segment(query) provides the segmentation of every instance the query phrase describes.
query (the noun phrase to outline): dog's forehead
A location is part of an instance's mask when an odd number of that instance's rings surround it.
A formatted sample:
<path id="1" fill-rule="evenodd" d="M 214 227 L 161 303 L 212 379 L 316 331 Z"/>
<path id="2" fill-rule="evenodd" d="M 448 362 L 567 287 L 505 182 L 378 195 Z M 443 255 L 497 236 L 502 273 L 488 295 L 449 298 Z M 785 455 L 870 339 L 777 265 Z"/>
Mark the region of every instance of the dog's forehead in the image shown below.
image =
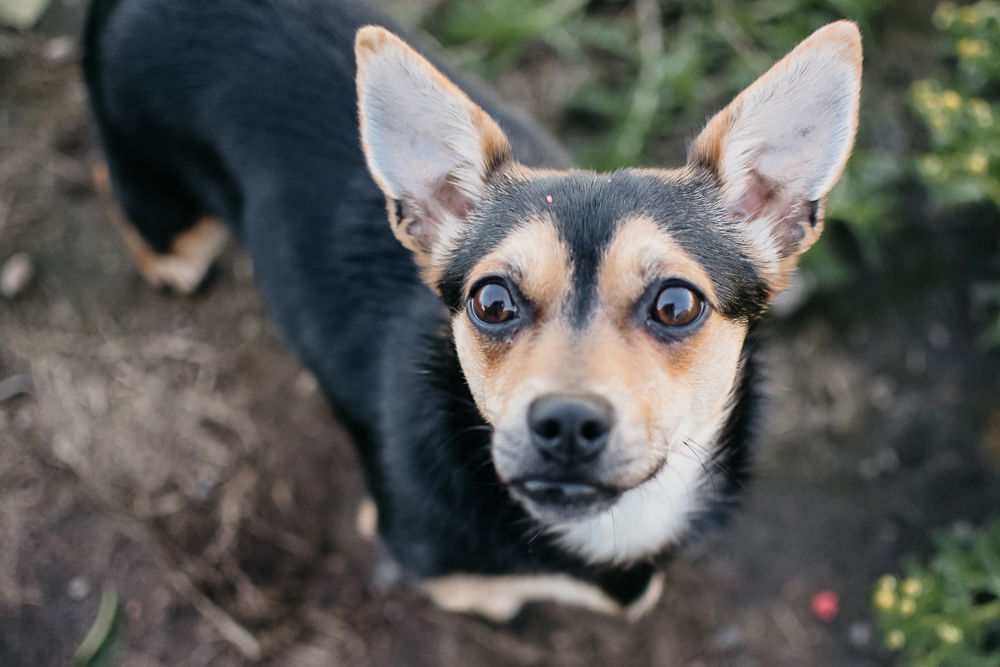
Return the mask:
<path id="1" fill-rule="evenodd" d="M 767 298 L 766 285 L 745 250 L 745 242 L 727 218 L 710 177 L 697 171 L 623 170 L 606 175 L 579 171 L 546 173 L 502 180 L 493 186 L 477 210 L 467 232 L 455 252 L 440 288 L 447 302 L 458 305 L 470 278 L 494 267 L 482 265 L 486 262 L 522 263 L 525 271 L 542 270 L 553 281 L 555 272 L 562 271 L 573 290 L 571 310 L 575 319 L 585 319 L 597 297 L 597 284 L 611 249 L 621 256 L 624 242 L 639 247 L 627 255 L 635 259 L 678 256 L 695 261 L 712 285 L 702 286 L 712 291 L 723 314 L 732 318 L 753 318 L 763 309 Z M 629 266 L 618 258 L 617 267 Z"/>

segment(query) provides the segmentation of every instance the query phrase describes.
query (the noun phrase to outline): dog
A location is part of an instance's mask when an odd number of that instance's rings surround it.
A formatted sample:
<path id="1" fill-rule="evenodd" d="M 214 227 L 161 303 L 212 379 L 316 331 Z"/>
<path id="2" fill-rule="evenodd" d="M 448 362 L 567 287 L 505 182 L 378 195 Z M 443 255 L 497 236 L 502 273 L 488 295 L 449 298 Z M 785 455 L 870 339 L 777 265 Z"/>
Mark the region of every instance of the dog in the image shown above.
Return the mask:
<path id="1" fill-rule="evenodd" d="M 120 205 L 115 217 L 138 270 L 150 283 L 188 294 L 199 285 L 231 233 L 253 260 L 255 279 L 286 343 L 316 378 L 359 450 L 374 505 L 366 511 L 389 555 L 442 607 L 503 621 L 528 602 L 546 598 L 635 617 L 655 603 L 662 587 L 661 566 L 681 544 L 727 515 L 750 463 L 758 391 L 754 328 L 822 230 L 824 201 L 845 167 L 856 135 L 862 56 L 859 30 L 848 20 L 829 24 L 811 35 L 711 119 L 690 145 L 684 167 L 596 173 L 573 169 L 557 142 L 487 89 L 449 70 L 381 15 L 350 0 L 95 0 L 85 33 L 84 71 L 92 114 L 105 162 L 94 174 Z"/>

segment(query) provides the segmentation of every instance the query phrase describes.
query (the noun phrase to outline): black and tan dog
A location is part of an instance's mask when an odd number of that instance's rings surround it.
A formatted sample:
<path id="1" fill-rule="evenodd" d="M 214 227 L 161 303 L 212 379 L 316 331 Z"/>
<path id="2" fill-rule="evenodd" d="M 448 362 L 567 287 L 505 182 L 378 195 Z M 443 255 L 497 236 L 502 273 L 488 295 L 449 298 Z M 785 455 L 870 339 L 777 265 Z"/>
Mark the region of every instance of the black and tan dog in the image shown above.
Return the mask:
<path id="1" fill-rule="evenodd" d="M 822 228 L 823 203 L 850 154 L 856 129 L 861 69 L 860 33 L 851 22 L 832 23 L 813 34 L 710 121 L 690 147 L 686 166 L 672 170 L 631 169 L 604 174 L 568 169 L 562 150 L 539 129 L 469 81 L 455 82 L 387 28 L 383 17 L 346 0 L 96 0 L 91 10 L 86 39 L 86 79 L 125 239 L 144 277 L 185 293 L 198 285 L 231 230 L 250 252 L 260 288 L 288 343 L 316 376 L 358 445 L 377 507 L 378 531 L 389 552 L 441 606 L 506 619 L 528 600 L 548 597 L 607 611 L 639 612 L 659 595 L 656 567 L 680 541 L 723 514 L 748 463 L 755 383 L 751 330 Z"/>

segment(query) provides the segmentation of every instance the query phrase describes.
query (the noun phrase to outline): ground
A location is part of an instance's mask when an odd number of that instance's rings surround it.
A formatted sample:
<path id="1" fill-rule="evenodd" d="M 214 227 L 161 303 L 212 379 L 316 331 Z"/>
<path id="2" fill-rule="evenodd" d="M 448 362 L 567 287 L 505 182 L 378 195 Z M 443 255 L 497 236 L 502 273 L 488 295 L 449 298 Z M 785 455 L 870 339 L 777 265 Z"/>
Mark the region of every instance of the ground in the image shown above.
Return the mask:
<path id="1" fill-rule="evenodd" d="M 264 665 L 869 665 L 887 662 L 872 625 L 869 599 L 876 577 L 929 550 L 932 530 L 959 522 L 978 523 L 1000 504 L 1000 354 L 979 341 L 988 315 L 974 287 L 1000 274 L 998 236 L 991 218 L 974 214 L 929 225 L 919 194 L 909 206 L 910 225 L 894 234 L 882 263 L 841 286 L 818 292 L 792 314 L 765 327 L 769 404 L 754 478 L 732 526 L 688 550 L 668 569 L 665 597 L 652 613 L 635 623 L 548 605 L 534 606 L 505 627 L 438 611 L 411 589 L 356 531 L 354 516 L 364 493 L 356 458 L 309 376 L 285 350 L 263 311 L 247 259 L 232 246 L 205 292 L 187 300 L 152 291 L 138 279 L 88 182 L 89 138 L 76 62 L 78 8 L 66 3 L 37 33 L 0 40 L 0 263 L 19 252 L 30 256 L 37 274 L 23 293 L 0 306 L 0 665 L 66 665 L 92 623 L 103 591 L 114 595 L 122 610 L 111 665 L 244 665 L 258 655 Z M 813 595 L 825 589 L 839 595 L 839 614 L 824 622 L 809 609 Z"/>

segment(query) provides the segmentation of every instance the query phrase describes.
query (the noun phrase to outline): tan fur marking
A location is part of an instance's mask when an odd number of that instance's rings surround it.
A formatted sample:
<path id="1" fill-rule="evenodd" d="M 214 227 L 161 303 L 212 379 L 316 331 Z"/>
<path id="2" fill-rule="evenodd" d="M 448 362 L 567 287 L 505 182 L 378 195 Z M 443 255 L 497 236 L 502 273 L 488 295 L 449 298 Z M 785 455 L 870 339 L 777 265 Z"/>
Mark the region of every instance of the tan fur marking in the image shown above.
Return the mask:
<path id="1" fill-rule="evenodd" d="M 680 247 L 671 235 L 661 229 L 653 219 L 645 216 L 637 216 L 623 222 L 607 250 L 600 272 L 600 293 L 603 303 L 624 307 L 634 303 L 654 279 L 665 277 L 683 278 L 698 287 L 712 304 L 716 301 L 713 284 L 701 264 Z"/>
<path id="2" fill-rule="evenodd" d="M 484 159 L 484 163 L 489 171 L 512 159 L 512 149 L 507 138 L 489 115 L 479 107 L 475 107 L 472 115 L 473 123 L 481 135 L 482 148 Z"/>
<path id="3" fill-rule="evenodd" d="M 568 254 L 551 219 L 541 217 L 527 221 L 478 264 L 470 275 L 468 286 L 491 274 L 517 276 L 517 286 L 535 309 L 536 320 L 533 331 L 547 330 L 551 321 L 556 317 L 570 286 L 571 274 Z M 496 415 L 505 409 L 504 397 L 509 396 L 514 384 L 538 371 L 538 365 L 545 364 L 545 355 L 558 354 L 560 345 L 569 334 L 565 332 L 540 340 L 534 335 L 527 341 L 520 338 L 511 344 L 494 341 L 480 334 L 463 313 L 456 316 L 455 323 L 456 344 L 460 347 L 465 374 L 485 416 Z M 492 397 L 490 401 L 481 401 L 482 396 Z"/>
<path id="4" fill-rule="evenodd" d="M 428 581 L 421 585 L 430 598 L 440 607 L 448 611 L 478 614 L 495 622 L 509 622 L 526 603 L 549 600 L 566 604 L 584 607 L 603 614 L 616 615 L 623 613 L 623 608 L 597 587 L 571 578 L 565 575 L 509 576 L 488 577 L 473 575 L 454 575 Z"/>
<path id="5" fill-rule="evenodd" d="M 356 516 L 356 527 L 360 536 L 367 541 L 373 541 L 377 538 L 378 515 L 378 509 L 371 497 L 365 497 L 362 501 L 358 508 Z"/>
<path id="6" fill-rule="evenodd" d="M 498 247 L 483 258 L 469 275 L 468 286 L 493 273 L 504 275 L 513 274 L 519 277 L 518 287 L 529 301 L 541 312 L 535 314 L 543 316 L 555 306 L 562 305 L 557 302 L 569 289 L 571 274 L 568 254 L 553 221 L 547 216 L 527 220 L 507 237 Z"/>
<path id="7" fill-rule="evenodd" d="M 165 254 L 158 253 L 150 248 L 113 197 L 109 174 L 106 164 L 100 163 L 91 168 L 94 188 L 103 200 L 109 217 L 118 230 L 139 273 L 153 287 L 167 287 L 180 294 L 189 294 L 197 288 L 214 261 L 224 248 L 228 235 L 224 225 L 215 217 L 204 217 L 173 239 L 170 252 Z"/>
<path id="8" fill-rule="evenodd" d="M 595 586 L 563 575 L 508 576 L 488 577 L 472 575 L 455 575 L 427 581 L 421 586 L 435 604 L 448 611 L 477 614 L 495 622 L 508 622 L 529 602 L 551 601 L 586 608 L 605 615 L 623 616 L 630 621 L 638 620 L 650 611 L 662 596 L 664 579 L 662 573 L 657 573 L 651 579 L 644 593 L 631 604 L 623 607 Z"/>

